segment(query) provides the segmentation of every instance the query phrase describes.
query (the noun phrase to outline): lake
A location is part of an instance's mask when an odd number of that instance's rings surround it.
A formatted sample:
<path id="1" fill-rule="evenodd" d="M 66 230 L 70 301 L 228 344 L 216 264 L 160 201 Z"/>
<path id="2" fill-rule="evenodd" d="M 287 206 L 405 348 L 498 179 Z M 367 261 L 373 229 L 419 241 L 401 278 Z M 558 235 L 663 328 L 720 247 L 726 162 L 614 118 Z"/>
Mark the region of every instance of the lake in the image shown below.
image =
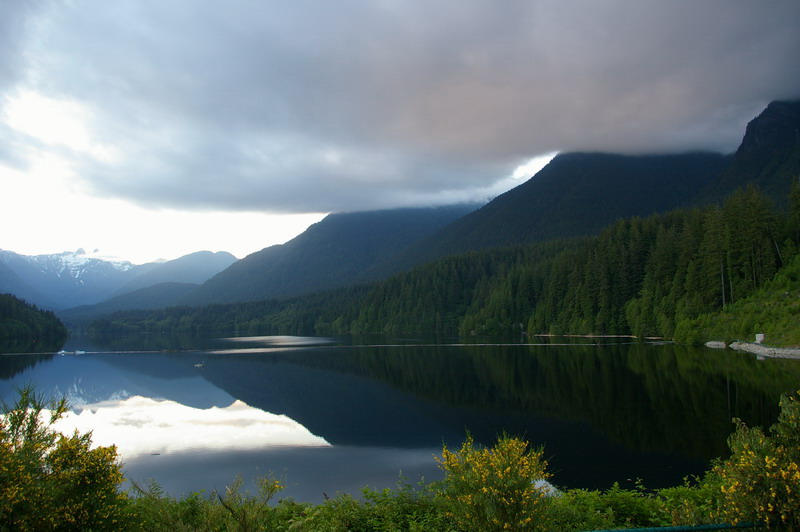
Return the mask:
<path id="1" fill-rule="evenodd" d="M 127 477 L 145 485 L 152 478 L 168 492 L 179 496 L 202 490 L 222 489 L 240 474 L 248 487 L 252 477 L 269 472 L 284 478 L 288 487 L 279 495 L 316 503 L 341 491 L 358 495 L 362 487 L 394 487 L 402 475 L 408 483 L 442 478 L 434 457 L 441 454 L 442 444 L 458 449 L 468 430 L 478 442 L 490 444 L 503 432 L 524 437 L 535 445 L 544 445 L 553 484 L 563 487 L 607 488 L 615 481 L 628 488 L 639 478 L 648 488 L 679 484 L 685 476 L 702 473 L 714 457 L 725 455 L 733 416 L 753 425 L 770 426 L 777 416 L 779 396 L 800 389 L 800 360 L 766 360 L 735 352 L 607 338 L 589 339 L 532 338 L 505 343 L 463 343 L 446 341 L 277 337 L 211 339 L 169 348 L 154 339 L 96 346 L 75 338 L 62 354 L 0 355 L 0 398 L 13 403 L 16 387 L 30 383 L 49 396 L 66 396 L 73 407 L 60 430 L 92 430 L 95 444 L 118 444 Z"/>

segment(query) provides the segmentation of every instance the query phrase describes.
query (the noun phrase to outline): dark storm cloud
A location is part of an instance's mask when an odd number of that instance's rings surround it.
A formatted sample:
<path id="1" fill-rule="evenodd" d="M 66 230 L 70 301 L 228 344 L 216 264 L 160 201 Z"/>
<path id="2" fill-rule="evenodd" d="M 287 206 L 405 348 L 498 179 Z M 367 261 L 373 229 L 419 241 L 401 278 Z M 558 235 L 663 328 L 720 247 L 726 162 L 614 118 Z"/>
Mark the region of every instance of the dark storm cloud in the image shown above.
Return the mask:
<path id="1" fill-rule="evenodd" d="M 554 150 L 598 150 L 628 152 L 736 149 L 746 123 L 773 99 L 800 97 L 800 4 L 795 0 L 758 2 L 733 0 L 652 2 L 636 0 L 599 2 L 521 1 L 427 1 L 164 2 L 152 1 L 55 4 L 37 19 L 36 35 L 22 34 L 11 43 L 13 52 L 0 52 L 0 69 L 18 69 L 15 57 L 28 57 L 26 77 L 33 88 L 54 97 L 80 101 L 92 109 L 94 137 L 106 145 L 112 157 L 82 156 L 75 166 L 98 194 L 132 197 L 145 204 L 178 207 L 264 210 L 292 212 L 346 210 L 483 197 L 509 185 L 502 180 L 529 157 Z"/>

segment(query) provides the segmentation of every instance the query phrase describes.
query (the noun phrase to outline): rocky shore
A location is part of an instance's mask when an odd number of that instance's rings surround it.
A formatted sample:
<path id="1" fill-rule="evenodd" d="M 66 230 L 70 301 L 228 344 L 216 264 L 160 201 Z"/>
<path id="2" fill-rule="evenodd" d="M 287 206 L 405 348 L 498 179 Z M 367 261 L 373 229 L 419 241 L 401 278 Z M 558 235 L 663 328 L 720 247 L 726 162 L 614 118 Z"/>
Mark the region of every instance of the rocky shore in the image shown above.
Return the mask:
<path id="1" fill-rule="evenodd" d="M 758 356 L 781 358 L 800 359 L 800 348 L 782 348 L 763 345 L 758 343 L 738 342 L 733 342 L 728 347 L 737 351 L 752 353 Z"/>

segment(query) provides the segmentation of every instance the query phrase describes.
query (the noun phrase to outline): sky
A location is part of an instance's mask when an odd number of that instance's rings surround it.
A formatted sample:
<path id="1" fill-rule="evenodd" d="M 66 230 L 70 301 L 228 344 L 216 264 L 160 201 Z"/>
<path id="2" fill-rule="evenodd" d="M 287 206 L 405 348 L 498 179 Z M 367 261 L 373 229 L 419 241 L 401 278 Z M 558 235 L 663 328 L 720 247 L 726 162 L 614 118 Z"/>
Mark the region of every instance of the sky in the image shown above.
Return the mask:
<path id="1" fill-rule="evenodd" d="M 291 239 L 328 213 L 489 200 L 526 180 L 558 152 L 672 153 L 698 150 L 734 152 L 747 124 L 772 100 L 800 98 L 800 3 L 796 0 L 603 0 L 436 0 L 300 0 L 267 2 L 260 0 L 2 0 L 0 12 L 0 248 L 31 255 L 84 248 L 88 253 L 140 262 L 174 258 L 198 250 L 228 251 L 239 257 Z"/>

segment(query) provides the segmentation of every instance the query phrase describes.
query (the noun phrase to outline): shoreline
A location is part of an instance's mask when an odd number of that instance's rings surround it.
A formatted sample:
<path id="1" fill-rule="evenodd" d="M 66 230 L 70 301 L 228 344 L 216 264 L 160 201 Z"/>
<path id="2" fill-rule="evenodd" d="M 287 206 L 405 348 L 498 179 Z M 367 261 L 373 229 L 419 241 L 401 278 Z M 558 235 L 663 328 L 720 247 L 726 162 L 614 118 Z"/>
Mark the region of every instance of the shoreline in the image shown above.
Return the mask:
<path id="1" fill-rule="evenodd" d="M 727 346 L 736 351 L 754 354 L 760 357 L 780 358 L 789 359 L 795 359 L 800 360 L 800 348 L 786 348 L 767 346 L 758 343 L 740 342 L 733 342 Z"/>

